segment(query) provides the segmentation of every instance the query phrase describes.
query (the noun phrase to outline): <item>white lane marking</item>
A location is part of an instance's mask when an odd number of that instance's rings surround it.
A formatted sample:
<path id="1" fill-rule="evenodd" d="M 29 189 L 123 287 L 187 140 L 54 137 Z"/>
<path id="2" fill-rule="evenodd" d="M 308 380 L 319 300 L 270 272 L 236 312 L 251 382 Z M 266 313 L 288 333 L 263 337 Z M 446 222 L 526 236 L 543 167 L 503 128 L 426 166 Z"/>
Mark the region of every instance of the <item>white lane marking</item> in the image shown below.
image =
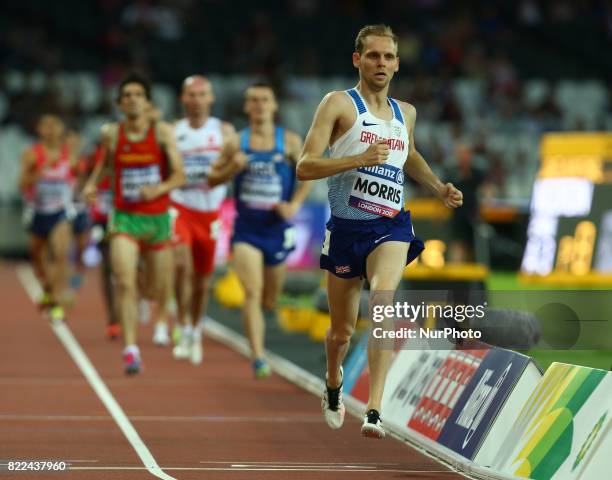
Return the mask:
<path id="1" fill-rule="evenodd" d="M 148 471 L 153 475 L 163 480 L 176 480 L 161 469 L 152 455 L 107 387 L 66 324 L 61 322 L 60 324 L 51 324 L 52 329 L 86 379 L 107 409 L 114 420 L 134 449 Z M 32 301 L 36 302 L 42 292 L 39 284 L 30 266 L 23 266 L 17 267 L 17 275 Z"/>
<path id="2" fill-rule="evenodd" d="M 308 465 L 331 466 L 336 466 L 347 465 L 345 462 L 309 462 L 287 461 L 235 461 L 231 462 L 227 461 L 200 461 L 201 464 L 237 464 L 260 465 L 275 465 L 279 464 L 288 465 Z M 370 462 L 361 463 L 357 462 L 351 462 L 350 465 L 365 466 L 399 466 L 400 463 Z"/>
<path id="3" fill-rule="evenodd" d="M 340 464 L 332 466 L 328 465 L 312 464 L 305 464 L 301 463 L 293 464 L 285 464 L 281 462 L 274 464 L 259 465 L 250 463 L 244 464 L 230 464 L 231 468 L 243 469 L 254 468 L 275 468 L 292 469 L 296 468 L 303 469 L 327 469 L 331 468 L 342 469 L 368 469 L 374 471 L 379 469 L 375 466 L 340 465 Z"/>
<path id="4" fill-rule="evenodd" d="M 311 417 L 307 416 L 301 417 L 279 417 L 219 416 L 131 416 L 131 421 L 146 422 L 183 422 L 234 423 L 324 423 L 319 414 Z M 112 421 L 112 419 L 105 415 L 60 415 L 10 414 L 0 414 L 0 420 L 7 421 L 71 421 L 75 422 L 84 421 Z"/>
<path id="5" fill-rule="evenodd" d="M 396 469 L 353 469 L 349 470 L 340 468 L 312 468 L 308 467 L 304 468 L 299 467 L 275 468 L 270 468 L 263 466 L 259 468 L 243 468 L 221 467 L 162 467 L 168 471 L 231 471 L 235 472 L 248 471 L 282 471 L 286 472 L 290 471 L 301 472 L 345 472 L 349 471 L 352 473 L 356 472 L 379 473 L 394 473 L 417 474 L 446 474 L 457 475 L 457 473 L 447 470 L 418 470 Z M 93 467 L 71 467 L 70 470 L 90 471 L 105 470 L 109 471 L 113 470 L 117 471 L 126 470 L 145 470 L 145 467 L 119 466 L 108 467 L 98 466 Z"/>

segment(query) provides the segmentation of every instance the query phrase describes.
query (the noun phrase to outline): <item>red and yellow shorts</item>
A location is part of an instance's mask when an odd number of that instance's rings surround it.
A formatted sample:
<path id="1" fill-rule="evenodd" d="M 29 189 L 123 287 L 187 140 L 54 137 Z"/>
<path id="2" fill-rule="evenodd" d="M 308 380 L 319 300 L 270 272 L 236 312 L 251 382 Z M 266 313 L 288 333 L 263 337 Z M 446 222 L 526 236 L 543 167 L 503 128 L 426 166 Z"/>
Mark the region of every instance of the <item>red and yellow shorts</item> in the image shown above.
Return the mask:
<path id="1" fill-rule="evenodd" d="M 215 252 L 220 223 L 218 219 L 218 212 L 202 212 L 186 208 L 177 204 L 173 203 L 172 207 L 174 216 L 173 241 L 174 245 L 184 244 L 190 246 L 192 253 L 194 270 L 202 274 L 206 274 L 211 273 L 214 269 Z"/>

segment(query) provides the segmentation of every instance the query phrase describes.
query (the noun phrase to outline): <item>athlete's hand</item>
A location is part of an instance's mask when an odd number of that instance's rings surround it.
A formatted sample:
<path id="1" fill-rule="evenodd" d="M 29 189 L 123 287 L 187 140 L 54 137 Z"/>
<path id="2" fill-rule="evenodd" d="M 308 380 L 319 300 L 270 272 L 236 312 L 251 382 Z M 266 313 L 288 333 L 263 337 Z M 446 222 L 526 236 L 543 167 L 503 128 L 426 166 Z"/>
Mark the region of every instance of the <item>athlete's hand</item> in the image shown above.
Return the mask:
<path id="1" fill-rule="evenodd" d="M 248 161 L 247 156 L 243 151 L 237 151 L 232 157 L 231 163 L 232 167 L 232 171 L 236 173 L 244 170 L 246 166 Z"/>
<path id="2" fill-rule="evenodd" d="M 380 140 L 370 146 L 364 153 L 360 155 L 359 162 L 361 166 L 365 167 L 379 165 L 383 164 L 387 159 L 389 155 L 390 151 L 388 144 L 384 140 Z"/>
<path id="3" fill-rule="evenodd" d="M 83 188 L 82 193 L 83 198 L 90 204 L 91 204 L 95 201 L 97 194 L 97 190 L 96 186 L 90 183 L 86 183 Z"/>
<path id="4" fill-rule="evenodd" d="M 444 204 L 448 208 L 455 208 L 460 207 L 463 203 L 463 196 L 462 192 L 455 187 L 452 183 L 446 183 L 440 193 L 440 197 Z"/>
<path id="5" fill-rule="evenodd" d="M 281 202 L 276 205 L 275 209 L 278 215 L 285 220 L 289 220 L 296 214 L 300 207 L 300 205 L 293 202 Z"/>
<path id="6" fill-rule="evenodd" d="M 145 201 L 149 201 L 154 199 L 160 196 L 164 193 L 164 188 L 161 184 L 154 185 L 146 185 L 140 188 L 140 197 Z"/>

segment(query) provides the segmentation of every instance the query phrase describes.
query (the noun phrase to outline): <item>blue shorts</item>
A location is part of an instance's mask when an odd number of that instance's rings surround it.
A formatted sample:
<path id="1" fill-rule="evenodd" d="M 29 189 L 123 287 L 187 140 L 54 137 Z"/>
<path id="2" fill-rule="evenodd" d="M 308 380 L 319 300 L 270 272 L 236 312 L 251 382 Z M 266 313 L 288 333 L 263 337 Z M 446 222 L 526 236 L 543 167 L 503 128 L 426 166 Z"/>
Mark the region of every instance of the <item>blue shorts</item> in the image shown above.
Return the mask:
<path id="1" fill-rule="evenodd" d="M 231 242 L 233 244 L 241 242 L 249 244 L 263 252 L 264 262 L 265 266 L 274 266 L 284 262 L 291 251 L 295 250 L 295 241 L 293 226 L 285 222 L 273 225 L 260 226 L 256 226 L 237 220 L 234 226 L 234 232 Z"/>
<path id="2" fill-rule="evenodd" d="M 87 231 L 91 226 L 91 220 L 87 210 L 78 212 L 72 221 L 73 234 L 79 235 Z"/>
<path id="3" fill-rule="evenodd" d="M 424 249 L 423 242 L 415 236 L 409 211 L 402 211 L 393 218 L 383 217 L 379 219 L 359 221 L 339 218 L 332 216 L 327 225 L 326 235 L 320 260 L 320 267 L 341 278 L 367 278 L 366 261 L 369 254 L 382 243 L 390 241 L 398 241 L 410 243 L 405 264 L 412 262 Z"/>
<path id="4" fill-rule="evenodd" d="M 61 222 L 68 219 L 65 209 L 50 214 L 34 212 L 31 220 L 27 221 L 27 230 L 32 234 L 45 238 L 49 237 L 55 227 Z"/>

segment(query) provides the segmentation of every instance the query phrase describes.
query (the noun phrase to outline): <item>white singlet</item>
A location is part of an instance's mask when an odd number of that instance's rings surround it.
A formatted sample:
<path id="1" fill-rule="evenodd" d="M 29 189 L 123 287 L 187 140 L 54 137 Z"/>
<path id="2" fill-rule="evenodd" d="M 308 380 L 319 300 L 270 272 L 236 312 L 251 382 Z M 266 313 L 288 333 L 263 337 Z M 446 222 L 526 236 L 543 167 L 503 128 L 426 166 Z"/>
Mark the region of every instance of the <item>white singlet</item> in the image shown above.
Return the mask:
<path id="1" fill-rule="evenodd" d="M 227 188 L 224 184 L 211 188 L 207 184 L 207 177 L 211 170 L 211 165 L 220 155 L 223 143 L 223 137 L 221 128 L 222 123 L 218 118 L 210 117 L 202 127 L 195 129 L 190 126 L 187 119 L 182 119 L 175 124 L 175 134 L 179 150 L 183 159 L 186 182 L 184 186 L 171 192 L 171 200 L 186 208 L 203 212 L 212 212 L 218 210 L 227 193 Z"/>
<path id="2" fill-rule="evenodd" d="M 353 126 L 329 147 L 331 159 L 360 154 L 381 138 L 386 141 L 390 149 L 390 154 L 385 164 L 372 167 L 363 167 L 343 172 L 329 177 L 328 182 L 329 190 L 328 194 L 332 215 L 343 219 L 368 220 L 384 217 L 393 217 L 402 209 L 404 201 L 403 185 L 404 181 L 403 167 L 409 151 L 409 135 L 402 112 L 397 102 L 389 97 L 388 101 L 393 110 L 393 118 L 389 120 L 382 120 L 369 112 L 365 102 L 356 89 L 345 91 L 354 103 L 358 116 Z"/>

